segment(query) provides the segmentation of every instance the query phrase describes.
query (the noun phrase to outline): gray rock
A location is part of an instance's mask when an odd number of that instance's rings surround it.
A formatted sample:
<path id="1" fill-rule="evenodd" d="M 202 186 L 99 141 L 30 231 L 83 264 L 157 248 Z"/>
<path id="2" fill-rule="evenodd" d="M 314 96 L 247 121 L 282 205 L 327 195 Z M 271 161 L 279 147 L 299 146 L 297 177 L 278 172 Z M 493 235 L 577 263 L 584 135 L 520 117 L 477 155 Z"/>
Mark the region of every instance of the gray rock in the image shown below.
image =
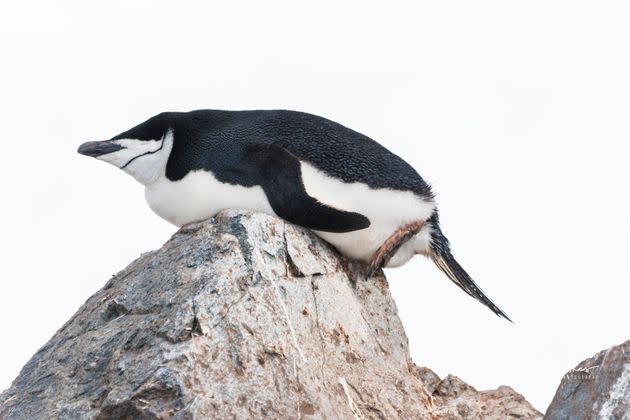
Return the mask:
<path id="1" fill-rule="evenodd" d="M 340 257 L 334 250 L 307 231 L 262 214 L 227 210 L 214 219 L 181 228 L 161 249 L 143 255 L 109 281 L 31 358 L 8 390 L 0 394 L 0 419 L 60 419 L 253 418 L 433 418 L 452 397 L 444 381 L 434 382 L 429 393 L 416 366 L 410 360 L 407 339 L 383 274 L 366 280 L 363 266 Z"/>
<path id="2" fill-rule="evenodd" d="M 428 368 L 423 367 L 418 369 L 422 380 L 427 390 L 432 393 L 434 405 L 433 415 L 440 419 L 459 420 L 491 420 L 522 419 L 527 420 L 542 419 L 542 414 L 532 407 L 523 397 L 508 386 L 502 386 L 495 390 L 479 391 L 455 376 L 449 375 L 442 380 Z"/>
<path id="3" fill-rule="evenodd" d="M 555 395 L 545 415 L 545 419 L 556 420 L 605 419 L 624 420 L 630 419 L 630 340 L 622 344 L 600 352 L 590 358 L 585 360 L 565 374 Z"/>

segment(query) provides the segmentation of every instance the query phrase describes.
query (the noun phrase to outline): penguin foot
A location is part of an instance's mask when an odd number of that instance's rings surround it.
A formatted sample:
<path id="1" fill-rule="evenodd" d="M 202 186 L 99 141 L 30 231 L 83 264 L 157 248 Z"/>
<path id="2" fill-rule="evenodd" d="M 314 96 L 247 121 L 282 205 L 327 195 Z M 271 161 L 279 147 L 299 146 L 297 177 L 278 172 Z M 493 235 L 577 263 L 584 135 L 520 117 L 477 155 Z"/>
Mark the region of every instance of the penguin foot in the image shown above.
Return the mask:
<path id="1" fill-rule="evenodd" d="M 369 277 L 385 265 L 386 265 L 400 247 L 408 240 L 419 232 L 426 223 L 424 220 L 411 223 L 404 226 L 395 231 L 377 250 L 374 254 L 368 267 L 367 276 Z"/>

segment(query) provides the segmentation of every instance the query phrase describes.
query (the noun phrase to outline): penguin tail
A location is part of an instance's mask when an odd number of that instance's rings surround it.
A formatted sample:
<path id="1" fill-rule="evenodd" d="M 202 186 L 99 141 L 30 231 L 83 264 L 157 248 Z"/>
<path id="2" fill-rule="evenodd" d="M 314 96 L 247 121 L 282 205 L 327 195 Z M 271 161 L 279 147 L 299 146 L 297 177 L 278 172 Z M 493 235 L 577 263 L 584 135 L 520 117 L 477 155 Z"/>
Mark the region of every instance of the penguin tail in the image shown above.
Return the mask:
<path id="1" fill-rule="evenodd" d="M 512 322 L 514 322 L 489 298 L 485 294 L 455 259 L 450 250 L 450 246 L 448 240 L 442 233 L 437 222 L 437 212 L 429 219 L 432 227 L 431 240 L 431 244 L 429 256 L 439 269 L 446 274 L 449 279 L 469 295 L 476 299 L 488 308 L 498 316 Z"/>

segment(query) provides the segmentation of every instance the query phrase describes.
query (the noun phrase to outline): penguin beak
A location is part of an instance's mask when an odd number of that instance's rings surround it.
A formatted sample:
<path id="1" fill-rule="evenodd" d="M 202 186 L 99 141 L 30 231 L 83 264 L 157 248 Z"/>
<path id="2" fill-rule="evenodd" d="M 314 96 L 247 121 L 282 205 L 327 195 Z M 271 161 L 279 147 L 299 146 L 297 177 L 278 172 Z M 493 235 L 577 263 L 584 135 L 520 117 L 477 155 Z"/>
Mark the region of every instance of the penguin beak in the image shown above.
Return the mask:
<path id="1" fill-rule="evenodd" d="M 78 149 L 77 152 L 80 154 L 92 157 L 97 157 L 124 149 L 125 147 L 122 146 L 109 140 L 107 141 L 95 141 L 83 143 Z"/>

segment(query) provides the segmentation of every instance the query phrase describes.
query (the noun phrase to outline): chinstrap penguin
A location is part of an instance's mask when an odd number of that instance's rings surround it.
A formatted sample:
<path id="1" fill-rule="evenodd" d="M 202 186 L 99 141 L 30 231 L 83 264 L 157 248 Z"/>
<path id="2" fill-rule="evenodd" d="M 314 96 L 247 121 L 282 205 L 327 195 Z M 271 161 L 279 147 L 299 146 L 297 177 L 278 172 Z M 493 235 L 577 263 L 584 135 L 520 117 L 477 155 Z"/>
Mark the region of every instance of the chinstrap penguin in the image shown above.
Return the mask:
<path id="1" fill-rule="evenodd" d="M 77 152 L 107 162 L 124 170 L 145 186 L 145 197 L 151 209 L 161 217 L 178 226 L 210 218 L 223 209 L 238 208 L 269 213 L 311 230 L 349 257 L 368 262 L 371 270 L 402 265 L 417 253 L 429 257 L 456 284 L 499 316 L 509 320 L 508 316 L 489 299 L 452 256 L 448 241 L 441 231 L 434 196 L 430 187 L 409 164 L 370 138 L 327 119 L 306 113 L 282 110 L 264 111 L 237 111 L 199 110 L 188 112 L 164 112 L 108 140 L 84 143 Z"/>

